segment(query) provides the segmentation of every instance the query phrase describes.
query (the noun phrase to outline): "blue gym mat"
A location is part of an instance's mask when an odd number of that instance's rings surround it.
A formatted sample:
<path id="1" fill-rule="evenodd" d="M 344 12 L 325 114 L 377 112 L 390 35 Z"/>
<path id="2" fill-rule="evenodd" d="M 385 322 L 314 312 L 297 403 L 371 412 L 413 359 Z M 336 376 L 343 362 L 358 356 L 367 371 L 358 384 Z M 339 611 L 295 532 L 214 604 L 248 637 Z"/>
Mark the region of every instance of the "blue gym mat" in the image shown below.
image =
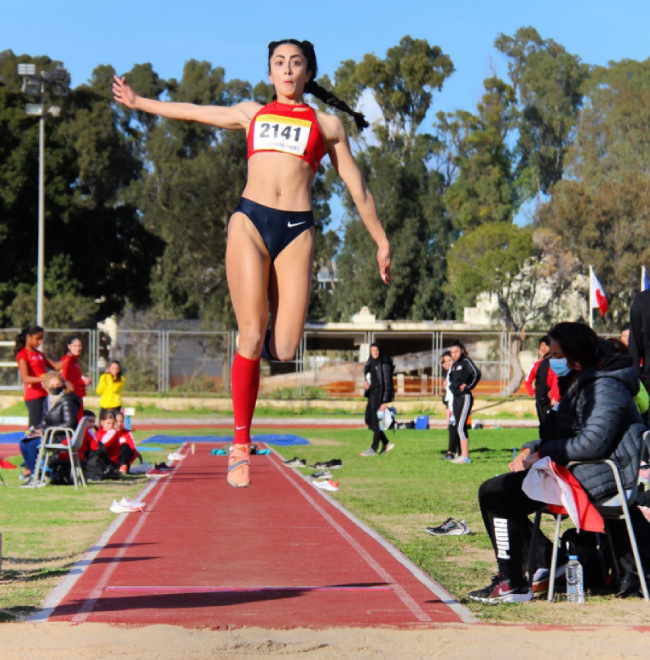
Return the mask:
<path id="1" fill-rule="evenodd" d="M 155 435 L 137 443 L 140 444 L 147 444 L 151 443 L 160 444 L 180 444 L 188 442 L 201 443 L 231 443 L 233 440 L 233 436 L 221 436 L 209 435 L 193 436 Z M 282 446 L 301 445 L 310 445 L 309 441 L 305 438 L 299 436 L 288 434 L 261 434 L 252 436 L 251 441 Z"/>
<path id="2" fill-rule="evenodd" d="M 16 431 L 18 432 L 2 433 L 0 435 L 0 444 L 15 444 L 21 441 L 25 437 L 26 433 L 22 431 Z"/>

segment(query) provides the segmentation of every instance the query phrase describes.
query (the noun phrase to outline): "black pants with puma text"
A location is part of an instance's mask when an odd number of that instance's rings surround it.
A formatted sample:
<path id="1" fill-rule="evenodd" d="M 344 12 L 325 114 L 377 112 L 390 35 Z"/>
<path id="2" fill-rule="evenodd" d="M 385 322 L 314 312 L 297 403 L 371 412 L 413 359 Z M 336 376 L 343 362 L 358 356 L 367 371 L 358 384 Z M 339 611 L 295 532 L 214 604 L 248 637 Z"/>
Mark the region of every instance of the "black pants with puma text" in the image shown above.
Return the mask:
<path id="1" fill-rule="evenodd" d="M 479 488 L 479 504 L 485 526 L 495 551 L 500 576 L 510 581 L 512 586 L 520 586 L 526 583 L 525 572 L 527 567 L 532 527 L 532 523 L 528 516 L 542 507 L 543 503 L 531 499 L 522 491 L 522 484 L 528 471 L 506 473 L 485 481 Z M 549 566 L 552 552 L 552 544 L 540 531 L 537 537 L 535 555 L 537 568 Z"/>

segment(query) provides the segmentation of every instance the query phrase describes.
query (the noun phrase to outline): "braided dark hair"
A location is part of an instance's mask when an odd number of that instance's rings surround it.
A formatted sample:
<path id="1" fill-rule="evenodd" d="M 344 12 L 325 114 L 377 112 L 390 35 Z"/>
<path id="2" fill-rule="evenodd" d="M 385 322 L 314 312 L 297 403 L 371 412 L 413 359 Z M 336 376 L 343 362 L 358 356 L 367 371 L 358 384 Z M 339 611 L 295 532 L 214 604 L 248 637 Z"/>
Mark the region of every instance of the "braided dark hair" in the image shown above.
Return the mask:
<path id="1" fill-rule="evenodd" d="M 307 62 L 307 71 L 313 73 L 311 78 L 305 85 L 304 91 L 311 94 L 325 103 L 352 116 L 356 126 L 360 131 L 369 126 L 369 123 L 363 114 L 353 110 L 343 101 L 330 91 L 325 89 L 318 84 L 315 79 L 317 75 L 317 64 L 315 52 L 313 44 L 308 40 L 300 41 L 293 39 L 286 39 L 278 41 L 273 41 L 268 44 L 268 55 L 269 65 L 274 52 L 279 45 L 286 44 L 290 44 L 298 47 L 302 52 Z"/>

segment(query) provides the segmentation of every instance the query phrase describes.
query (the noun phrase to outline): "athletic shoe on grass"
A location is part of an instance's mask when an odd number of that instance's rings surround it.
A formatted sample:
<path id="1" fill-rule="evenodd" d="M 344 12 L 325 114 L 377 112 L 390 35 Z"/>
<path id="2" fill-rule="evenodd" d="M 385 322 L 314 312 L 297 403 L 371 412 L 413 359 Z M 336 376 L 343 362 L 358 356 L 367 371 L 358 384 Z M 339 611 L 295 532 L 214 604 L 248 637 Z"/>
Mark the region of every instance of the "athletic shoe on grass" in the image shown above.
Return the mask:
<path id="1" fill-rule="evenodd" d="M 318 470 L 319 469 L 336 469 L 341 468 L 343 464 L 341 459 L 330 459 L 332 460 L 318 462 L 314 464 L 309 466 L 310 468 Z"/>
<path id="2" fill-rule="evenodd" d="M 527 585 L 517 586 L 511 585 L 509 581 L 501 578 L 497 575 L 493 577 L 491 584 L 484 588 L 469 592 L 468 597 L 472 600 L 479 602 L 494 604 L 501 603 L 508 603 L 525 602 L 530 601 L 533 597 L 533 592 Z"/>
<path id="3" fill-rule="evenodd" d="M 461 456 L 458 456 L 458 457 L 451 459 L 450 463 L 451 462 L 455 464 L 469 464 L 472 462 L 470 458 Z"/>
<path id="4" fill-rule="evenodd" d="M 383 446 L 379 453 L 384 454 L 390 452 L 395 447 L 394 443 L 389 443 Z"/>
<path id="5" fill-rule="evenodd" d="M 313 479 L 331 479 L 332 475 L 332 473 L 328 470 L 318 470 L 309 476 Z"/>
<path id="6" fill-rule="evenodd" d="M 142 510 L 146 507 L 146 503 L 142 501 L 137 501 L 130 499 L 132 498 L 124 497 L 117 503 L 123 506 L 129 506 L 136 507 Z"/>
<path id="7" fill-rule="evenodd" d="M 124 501 L 127 499 L 125 498 L 119 502 L 113 500 L 112 504 L 110 507 L 110 511 L 114 513 L 121 513 L 142 512 L 144 507 L 144 503 L 136 503 L 129 501 Z"/>
<path id="8" fill-rule="evenodd" d="M 230 485 L 236 488 L 245 488 L 250 486 L 250 444 L 235 444 L 231 449 L 228 460 L 228 467 L 227 480 Z"/>
<path id="9" fill-rule="evenodd" d="M 146 477 L 148 478 L 157 479 L 167 477 L 171 473 L 169 469 L 163 469 L 155 467 L 146 472 Z"/>
<path id="10" fill-rule="evenodd" d="M 328 491 L 335 492 L 339 490 L 339 482 L 337 481 L 335 482 L 330 479 L 325 481 L 314 481 L 313 484 L 320 489 Z"/>
<path id="11" fill-rule="evenodd" d="M 288 460 L 284 462 L 284 465 L 288 467 L 306 467 L 306 460 L 298 458 L 299 457 L 295 457 L 292 459 Z"/>
<path id="12" fill-rule="evenodd" d="M 370 448 L 358 454 L 362 457 L 364 457 L 377 456 L 378 454 L 375 449 Z"/>
<path id="13" fill-rule="evenodd" d="M 457 535 L 463 535 L 470 534 L 470 529 L 464 520 L 459 522 L 450 517 L 443 523 L 439 526 L 435 527 L 425 527 L 425 532 L 433 536 L 444 536 L 448 535 L 452 536 Z"/>
<path id="14" fill-rule="evenodd" d="M 26 481 L 21 484 L 20 483 L 20 488 L 37 488 L 44 487 L 46 484 L 39 479 L 37 483 L 30 475 L 30 478 Z"/>
<path id="15" fill-rule="evenodd" d="M 550 569 L 544 568 L 538 568 L 533 575 L 532 585 L 531 585 L 533 593 L 537 593 L 545 591 L 548 591 L 550 584 Z M 555 581 L 556 582 L 565 580 L 566 568 L 566 564 L 556 567 Z"/>

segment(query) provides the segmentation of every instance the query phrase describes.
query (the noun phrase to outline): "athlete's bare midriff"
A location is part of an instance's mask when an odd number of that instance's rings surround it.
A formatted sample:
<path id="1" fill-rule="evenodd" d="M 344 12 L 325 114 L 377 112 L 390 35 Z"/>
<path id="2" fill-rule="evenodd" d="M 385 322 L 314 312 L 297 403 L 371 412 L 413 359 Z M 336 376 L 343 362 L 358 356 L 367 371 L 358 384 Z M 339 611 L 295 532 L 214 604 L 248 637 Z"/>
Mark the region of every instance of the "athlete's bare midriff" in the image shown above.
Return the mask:
<path id="1" fill-rule="evenodd" d="M 309 211 L 312 207 L 311 190 L 314 178 L 314 173 L 309 163 L 292 155 L 273 152 L 258 152 L 251 157 L 248 162 L 248 178 L 242 197 L 271 208 L 288 211 Z"/>

